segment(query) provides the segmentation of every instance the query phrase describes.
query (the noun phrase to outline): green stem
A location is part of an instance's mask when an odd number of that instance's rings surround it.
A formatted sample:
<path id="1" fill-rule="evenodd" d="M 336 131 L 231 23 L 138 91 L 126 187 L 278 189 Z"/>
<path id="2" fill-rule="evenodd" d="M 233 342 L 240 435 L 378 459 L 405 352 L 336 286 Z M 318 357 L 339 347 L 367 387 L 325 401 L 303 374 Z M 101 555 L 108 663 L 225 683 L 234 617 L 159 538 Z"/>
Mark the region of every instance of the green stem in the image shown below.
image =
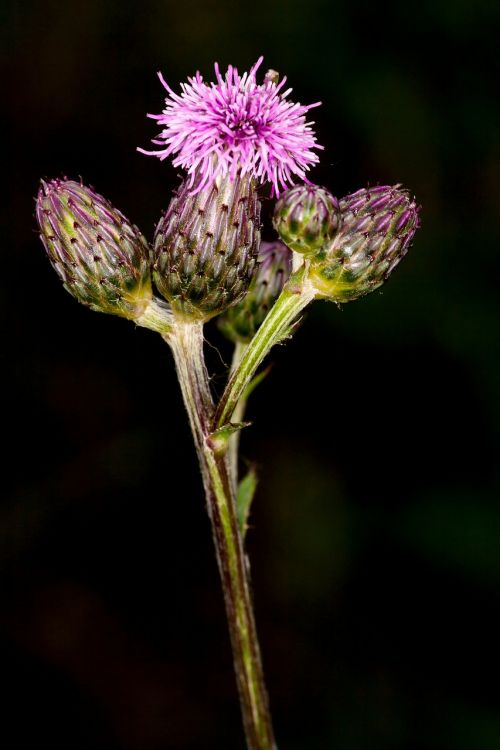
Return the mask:
<path id="1" fill-rule="evenodd" d="M 293 275 L 284 288 L 280 296 L 266 317 L 263 323 L 246 349 L 239 363 L 230 378 L 216 410 L 213 422 L 214 429 L 218 429 L 231 421 L 246 388 L 250 382 L 259 366 L 272 347 L 288 335 L 291 326 L 297 319 L 301 312 L 315 297 L 316 291 L 303 275 L 303 270 Z"/>
<path id="2" fill-rule="evenodd" d="M 229 437 L 228 446 L 228 458 L 230 474 L 233 484 L 234 492 L 237 493 L 238 483 L 238 459 L 241 430 L 238 430 Z M 234 349 L 233 358 L 230 371 L 230 377 L 237 368 L 241 360 L 248 345 L 245 343 L 237 342 Z M 241 423 L 244 418 L 247 402 L 245 395 L 243 394 L 237 403 L 232 415 L 232 421 L 236 423 Z"/>
<path id="3" fill-rule="evenodd" d="M 226 456 L 217 451 L 217 441 L 212 440 L 210 435 L 213 412 L 213 404 L 203 354 L 203 328 L 201 323 L 176 321 L 172 330 L 165 338 L 172 348 L 180 384 L 198 455 L 205 491 L 222 584 L 232 646 L 234 663 L 248 750 L 276 750 L 254 619 L 247 573 L 247 565 L 237 521 L 233 488 L 229 476 Z"/>

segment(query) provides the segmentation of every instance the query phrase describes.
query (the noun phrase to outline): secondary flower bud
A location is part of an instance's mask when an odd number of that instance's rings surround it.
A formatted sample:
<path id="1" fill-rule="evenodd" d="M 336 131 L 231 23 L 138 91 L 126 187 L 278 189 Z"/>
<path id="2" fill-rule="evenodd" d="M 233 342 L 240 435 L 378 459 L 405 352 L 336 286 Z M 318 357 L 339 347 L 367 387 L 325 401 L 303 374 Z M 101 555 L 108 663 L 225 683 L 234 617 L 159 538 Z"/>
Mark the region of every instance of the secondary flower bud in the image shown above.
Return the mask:
<path id="1" fill-rule="evenodd" d="M 281 292 L 292 270 L 292 252 L 281 242 L 277 240 L 273 242 L 262 242 L 259 249 L 258 262 L 251 284 L 247 293 L 241 301 L 227 310 L 218 320 L 219 327 L 226 336 L 234 342 L 249 342 L 253 337 Z"/>
<path id="2" fill-rule="evenodd" d="M 154 281 L 159 291 L 170 303 L 175 314 L 188 319 L 206 320 L 220 313 L 241 299 L 249 287 L 255 266 L 260 240 L 260 203 L 251 176 L 236 174 L 232 180 L 229 175 L 215 181 L 203 190 L 197 191 L 195 183 L 189 178 L 183 182 L 157 226 L 154 241 Z"/>
<path id="3" fill-rule="evenodd" d="M 341 228 L 333 240 L 312 258 L 309 278 L 318 291 L 318 296 L 329 298 L 339 302 L 354 300 L 374 290 L 383 284 L 408 250 L 419 223 L 419 209 L 406 190 L 398 186 L 379 186 L 360 190 L 340 200 Z"/>
<path id="4" fill-rule="evenodd" d="M 40 230 L 40 235 L 52 265 L 62 280 L 66 289 L 79 301 L 94 310 L 122 316 L 131 319 L 138 318 L 147 306 L 152 296 L 149 263 L 149 250 L 146 241 L 138 229 L 127 220 L 111 203 L 88 187 L 75 181 L 55 179 L 47 183 L 42 181 L 36 203 L 36 216 Z"/>
<path id="5" fill-rule="evenodd" d="M 323 188 L 313 185 L 298 185 L 284 192 L 276 204 L 273 223 L 282 240 L 294 251 L 310 256 L 316 252 L 332 239 L 338 228 L 339 220 L 339 207 L 337 199 Z"/>

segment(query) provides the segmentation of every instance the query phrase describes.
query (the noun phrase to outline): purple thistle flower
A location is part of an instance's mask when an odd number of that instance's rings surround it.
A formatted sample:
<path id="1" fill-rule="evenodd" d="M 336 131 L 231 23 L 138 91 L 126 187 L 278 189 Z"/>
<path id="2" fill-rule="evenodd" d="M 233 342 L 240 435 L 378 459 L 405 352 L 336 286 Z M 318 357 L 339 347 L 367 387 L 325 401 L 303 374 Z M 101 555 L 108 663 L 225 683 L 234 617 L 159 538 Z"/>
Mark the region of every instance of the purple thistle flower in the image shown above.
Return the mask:
<path id="1" fill-rule="evenodd" d="M 158 73 L 160 80 L 168 93 L 165 110 L 160 115 L 148 115 L 165 128 L 153 142 L 163 148 L 157 151 L 138 149 L 141 153 L 158 156 L 162 160 L 174 154 L 173 166 L 187 169 L 194 194 L 199 192 L 220 177 L 228 175 L 232 181 L 238 172 L 249 174 L 262 183 L 271 182 L 274 194 L 279 195 L 280 190 L 294 184 L 294 176 L 306 182 L 309 166 L 319 161 L 319 156 L 311 149 L 321 149 L 311 127 L 315 123 L 306 121 L 305 114 L 321 102 L 305 106 L 286 100 L 292 89 L 282 90 L 286 82 L 286 76 L 278 84 L 274 72 L 269 73 L 262 84 L 256 84 L 256 73 L 263 60 L 261 56 L 250 71 L 240 76 L 237 69 L 229 65 L 224 79 L 215 63 L 216 83 L 206 84 L 199 72 L 181 85 L 182 93 L 177 95 Z"/>

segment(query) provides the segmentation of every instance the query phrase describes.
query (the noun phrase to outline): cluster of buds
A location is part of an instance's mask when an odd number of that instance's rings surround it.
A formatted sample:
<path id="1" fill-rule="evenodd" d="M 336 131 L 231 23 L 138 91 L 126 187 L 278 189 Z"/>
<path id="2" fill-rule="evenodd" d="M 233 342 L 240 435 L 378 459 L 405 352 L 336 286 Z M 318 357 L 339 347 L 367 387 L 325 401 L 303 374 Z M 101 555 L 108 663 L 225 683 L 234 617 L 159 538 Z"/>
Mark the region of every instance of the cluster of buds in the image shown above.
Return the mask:
<path id="1" fill-rule="evenodd" d="M 275 207 L 274 224 L 282 238 L 294 251 L 304 253 L 309 261 L 308 278 L 316 290 L 316 297 L 330 299 L 339 303 L 357 299 L 378 288 L 389 276 L 407 252 L 419 224 L 418 207 L 407 191 L 396 185 L 362 189 L 338 201 L 322 189 L 300 186 L 284 194 Z M 328 204 L 332 207 L 328 215 L 325 210 Z"/>
<path id="2" fill-rule="evenodd" d="M 253 278 L 260 242 L 260 203 L 251 179 L 238 177 L 232 181 L 227 177 L 214 182 L 209 188 L 194 194 L 187 183 L 183 183 L 157 227 L 152 250 L 138 228 L 106 199 L 81 182 L 59 179 L 42 181 L 36 201 L 36 216 L 42 241 L 52 264 L 66 288 L 78 301 L 94 310 L 117 315 L 143 323 L 146 309 L 149 317 L 153 314 L 150 304 L 153 298 L 152 275 L 159 291 L 166 299 L 177 316 L 193 320 L 206 320 L 242 300 Z"/>
<path id="3" fill-rule="evenodd" d="M 284 242 L 260 243 L 260 203 L 251 178 L 223 178 L 196 193 L 185 180 L 156 228 L 152 252 L 140 231 L 103 197 L 81 183 L 59 179 L 42 183 L 37 200 L 36 213 L 41 236 L 51 262 L 70 294 L 92 309 L 138 320 L 152 299 L 151 268 L 156 286 L 170 304 L 174 314 L 184 319 L 205 320 L 225 312 L 220 321 L 221 330 L 233 341 L 250 341 L 277 298 L 291 272 L 293 251 L 308 259 L 308 277 L 318 297 L 344 302 L 356 299 L 381 286 L 407 252 L 419 224 L 418 207 L 401 185 L 364 188 L 338 201 L 324 189 L 309 185 L 297 186 L 284 193 L 275 205 L 274 224 Z"/>
<path id="4" fill-rule="evenodd" d="M 243 76 L 230 65 L 224 78 L 215 65 L 216 83 L 207 84 L 198 72 L 177 94 L 161 79 L 168 93 L 163 114 L 151 116 L 164 128 L 155 142 L 161 148 L 153 153 L 161 159 L 169 156 L 188 173 L 159 222 L 151 249 L 139 230 L 103 197 L 79 182 L 58 179 L 42 184 L 38 195 L 36 213 L 41 235 L 50 260 L 67 288 L 79 301 L 95 310 L 116 314 L 144 324 L 144 316 L 165 315 L 165 306 L 153 298 L 152 281 L 168 303 L 168 316 L 203 322 L 222 313 L 221 328 L 232 341 L 250 341 L 277 298 L 291 272 L 293 252 L 306 270 L 317 297 L 342 302 L 356 299 L 381 286 L 405 254 L 419 224 L 417 206 L 401 186 L 365 188 L 339 201 L 324 188 L 307 183 L 306 172 L 319 159 L 315 151 L 321 148 L 306 117 L 313 105 L 292 104 L 287 98 L 290 91 L 272 70 L 260 85 L 255 78 L 262 58 Z M 277 197 L 273 223 L 283 243 L 260 243 L 260 203 L 256 187 L 268 181 Z M 305 182 L 287 189 L 294 176 Z"/>

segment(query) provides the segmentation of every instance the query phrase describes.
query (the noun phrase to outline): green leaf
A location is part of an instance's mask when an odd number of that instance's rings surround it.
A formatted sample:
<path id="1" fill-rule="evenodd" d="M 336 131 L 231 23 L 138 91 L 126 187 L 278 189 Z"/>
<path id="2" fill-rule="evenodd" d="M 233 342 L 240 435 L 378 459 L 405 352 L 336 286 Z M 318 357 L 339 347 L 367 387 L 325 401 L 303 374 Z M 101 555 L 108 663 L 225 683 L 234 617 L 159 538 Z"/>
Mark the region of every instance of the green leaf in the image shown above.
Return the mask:
<path id="1" fill-rule="evenodd" d="M 246 475 L 240 482 L 238 486 L 236 502 L 237 504 L 237 513 L 238 521 L 241 533 L 244 539 L 247 528 L 247 523 L 251 505 L 255 494 L 258 482 L 257 474 L 255 468 L 251 467 Z"/>

